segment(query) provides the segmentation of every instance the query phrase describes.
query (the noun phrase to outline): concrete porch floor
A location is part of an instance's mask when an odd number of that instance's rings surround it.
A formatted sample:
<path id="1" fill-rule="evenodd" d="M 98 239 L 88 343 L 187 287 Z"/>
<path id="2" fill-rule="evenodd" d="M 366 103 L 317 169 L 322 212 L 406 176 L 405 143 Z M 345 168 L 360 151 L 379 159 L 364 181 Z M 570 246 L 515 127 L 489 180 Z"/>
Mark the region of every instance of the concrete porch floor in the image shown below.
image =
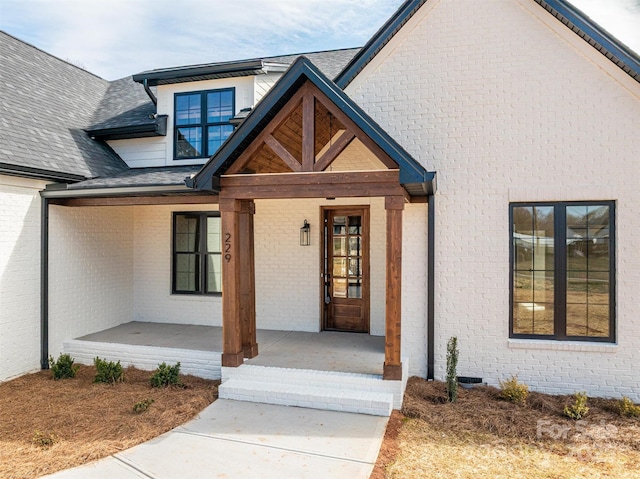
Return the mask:
<path id="1" fill-rule="evenodd" d="M 357 333 L 323 332 L 316 333 L 257 329 L 257 339 L 259 351 L 258 356 L 244 362 L 253 365 L 286 368 L 344 372 L 381 375 L 383 371 L 384 353 L 384 337 Z M 188 325 L 144 322 L 130 322 L 109 329 L 84 336 L 76 339 L 83 341 L 199 351 L 222 352 L 222 328 L 213 326 Z"/>

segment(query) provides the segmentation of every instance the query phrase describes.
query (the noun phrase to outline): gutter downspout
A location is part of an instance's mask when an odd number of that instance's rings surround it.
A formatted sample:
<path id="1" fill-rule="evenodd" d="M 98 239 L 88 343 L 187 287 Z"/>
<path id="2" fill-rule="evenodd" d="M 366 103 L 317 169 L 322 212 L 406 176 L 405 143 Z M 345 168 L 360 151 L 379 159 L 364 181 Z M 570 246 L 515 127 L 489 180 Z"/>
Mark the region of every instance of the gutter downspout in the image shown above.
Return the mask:
<path id="1" fill-rule="evenodd" d="M 144 78 L 143 82 L 143 86 L 146 92 L 153 103 L 157 106 L 157 99 L 153 93 L 150 89 L 148 83 L 148 79 Z"/>
<path id="2" fill-rule="evenodd" d="M 427 312 L 427 380 L 434 380 L 434 373 L 435 353 L 434 349 L 435 341 L 434 335 L 435 325 L 435 238 L 435 197 L 433 193 L 428 195 L 428 232 L 427 259 L 428 263 L 427 280 L 427 302 L 428 300 Z"/>
<path id="3" fill-rule="evenodd" d="M 49 250 L 49 199 L 43 197 L 41 204 L 41 294 L 41 370 L 49 369 L 48 326 L 48 315 L 49 295 L 48 286 L 49 266 L 48 262 Z"/>

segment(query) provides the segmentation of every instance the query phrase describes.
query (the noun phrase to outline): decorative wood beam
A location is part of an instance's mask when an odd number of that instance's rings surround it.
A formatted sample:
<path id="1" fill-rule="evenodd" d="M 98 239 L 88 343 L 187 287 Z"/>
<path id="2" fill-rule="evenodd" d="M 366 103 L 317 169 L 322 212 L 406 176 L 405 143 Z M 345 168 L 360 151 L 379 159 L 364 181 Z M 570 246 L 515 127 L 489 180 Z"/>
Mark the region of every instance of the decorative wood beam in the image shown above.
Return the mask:
<path id="1" fill-rule="evenodd" d="M 290 167 L 293 172 L 298 172 L 302 171 L 302 165 L 298 162 L 296 158 L 292 156 L 286 148 L 271 135 L 273 134 L 266 134 L 264 141 L 274 152 L 279 157 Z"/>
<path id="2" fill-rule="evenodd" d="M 254 225 L 253 218 L 255 211 L 255 205 L 252 200 L 240 201 L 239 224 L 240 262 L 240 296 L 239 308 L 243 354 L 245 358 L 252 358 L 258 355 L 258 346 L 256 336 L 256 315 L 255 282 L 254 237 Z"/>
<path id="3" fill-rule="evenodd" d="M 316 100 L 321 102 L 327 110 L 343 123 L 343 125 L 354 132 L 356 137 L 376 155 L 385 166 L 392 169 L 398 168 L 398 165 L 373 141 L 341 110 L 323 93 L 314 85 L 308 82 L 308 87 L 311 92 L 316 98 Z"/>
<path id="4" fill-rule="evenodd" d="M 399 184 L 399 171 L 382 171 L 299 173 L 225 176 L 221 177 L 221 198 L 256 199 L 289 198 L 357 197 L 396 196 L 408 199 L 408 194 Z"/>
<path id="5" fill-rule="evenodd" d="M 302 100 L 307 90 L 303 85 L 292 97 L 284 107 L 276 113 L 274 117 L 265 127 L 261 132 L 227 170 L 225 174 L 235 174 L 241 171 L 251 159 L 253 155 L 265 141 L 266 136 L 269 135 L 281 125 L 297 107 Z"/>
<path id="6" fill-rule="evenodd" d="M 401 320 L 402 266 L 402 221 L 405 198 L 401 197 L 386 197 L 384 202 L 387 213 L 386 266 L 386 299 L 385 322 L 385 358 L 383 370 L 383 380 L 402 380 L 401 347 Z"/>
<path id="7" fill-rule="evenodd" d="M 302 131 L 302 171 L 314 171 L 315 143 L 315 99 L 306 88 L 306 92 L 303 98 Z"/>
<path id="8" fill-rule="evenodd" d="M 241 202 L 235 199 L 220 199 L 222 242 L 222 280 L 224 285 L 222 293 L 223 331 L 223 343 L 222 366 L 229 367 L 236 367 L 242 364 L 244 359 L 244 353 L 242 343 L 242 330 L 240 317 L 241 265 L 241 251 L 239 237 L 239 216 L 241 209 Z"/>
<path id="9" fill-rule="evenodd" d="M 312 169 L 317 172 L 323 171 L 342 153 L 355 137 L 355 134 L 350 130 L 345 130 L 337 140 L 325 152 L 316 162 Z"/>

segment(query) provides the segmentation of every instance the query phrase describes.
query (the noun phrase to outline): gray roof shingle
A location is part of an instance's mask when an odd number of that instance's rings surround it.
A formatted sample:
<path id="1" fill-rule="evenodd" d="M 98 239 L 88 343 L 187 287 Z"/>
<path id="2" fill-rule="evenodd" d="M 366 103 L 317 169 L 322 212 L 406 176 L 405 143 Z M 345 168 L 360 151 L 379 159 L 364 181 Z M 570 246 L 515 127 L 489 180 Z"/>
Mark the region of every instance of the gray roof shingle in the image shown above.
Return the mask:
<path id="1" fill-rule="evenodd" d="M 73 184 L 68 186 L 69 190 L 99 189 L 102 188 L 117 188 L 147 186 L 185 186 L 184 179 L 201 170 L 201 165 L 192 165 L 190 166 L 168 167 L 160 167 L 131 169 L 117 174 L 110 177 L 92 179 Z"/>
<path id="2" fill-rule="evenodd" d="M 4 169 L 27 169 L 53 173 L 51 177 L 58 175 L 77 175 L 88 178 L 114 174 L 127 169 L 126 164 L 105 144 L 93 140 L 84 132 L 109 87 L 109 82 L 40 50 L 5 33 L 0 31 L 0 131 L 0 163 Z"/>
<path id="3" fill-rule="evenodd" d="M 360 50 L 360 48 L 343 49 L 286 55 L 273 57 L 264 58 L 265 61 L 283 63 L 290 65 L 300 56 L 304 56 L 308 59 L 328 78 L 333 79 L 348 63 Z"/>
<path id="4" fill-rule="evenodd" d="M 100 102 L 91 120 L 89 129 L 94 130 L 118 127 L 154 124 L 155 120 L 150 116 L 157 112 L 155 106 L 141 84 L 134 82 L 131 76 L 110 82 L 104 96 Z"/>

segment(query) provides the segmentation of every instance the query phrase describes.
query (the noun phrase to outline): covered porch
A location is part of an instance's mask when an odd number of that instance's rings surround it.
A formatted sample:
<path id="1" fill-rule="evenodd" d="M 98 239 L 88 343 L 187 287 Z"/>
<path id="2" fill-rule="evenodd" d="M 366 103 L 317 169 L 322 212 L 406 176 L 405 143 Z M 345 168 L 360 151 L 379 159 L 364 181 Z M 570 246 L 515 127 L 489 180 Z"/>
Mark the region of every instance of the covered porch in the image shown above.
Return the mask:
<path id="1" fill-rule="evenodd" d="M 392 410 L 401 408 L 407 373 L 405 366 L 404 381 L 382 381 L 382 360 L 384 356 L 384 337 L 326 331 L 315 333 L 295 331 L 257 330 L 256 335 L 261 345 L 261 354 L 238 367 L 221 367 L 223 338 L 222 327 L 138 322 L 130 322 L 64 342 L 64 351 L 72 355 L 79 363 L 90 364 L 96 356 L 142 369 L 153 370 L 162 362 L 173 364 L 180 361 L 182 373 L 213 379 L 223 379 L 218 391 L 221 398 L 388 416 Z"/>
<path id="2" fill-rule="evenodd" d="M 203 372 L 198 360 L 203 356 L 210 358 L 210 370 L 204 377 L 220 379 L 220 358 L 223 342 L 222 327 L 133 321 L 108 329 L 65 341 L 65 351 L 72 353 L 76 359 L 90 364 L 97 355 L 107 355 L 125 365 L 131 365 L 144 369 L 154 369 L 160 361 L 175 362 L 182 356 L 182 370 L 185 374 Z M 261 347 L 260 356 L 247 360 L 247 364 L 272 367 L 365 374 L 381 376 L 384 353 L 384 337 L 361 334 L 352 334 L 327 331 L 315 333 L 307 332 L 258 329 L 256 335 Z"/>

